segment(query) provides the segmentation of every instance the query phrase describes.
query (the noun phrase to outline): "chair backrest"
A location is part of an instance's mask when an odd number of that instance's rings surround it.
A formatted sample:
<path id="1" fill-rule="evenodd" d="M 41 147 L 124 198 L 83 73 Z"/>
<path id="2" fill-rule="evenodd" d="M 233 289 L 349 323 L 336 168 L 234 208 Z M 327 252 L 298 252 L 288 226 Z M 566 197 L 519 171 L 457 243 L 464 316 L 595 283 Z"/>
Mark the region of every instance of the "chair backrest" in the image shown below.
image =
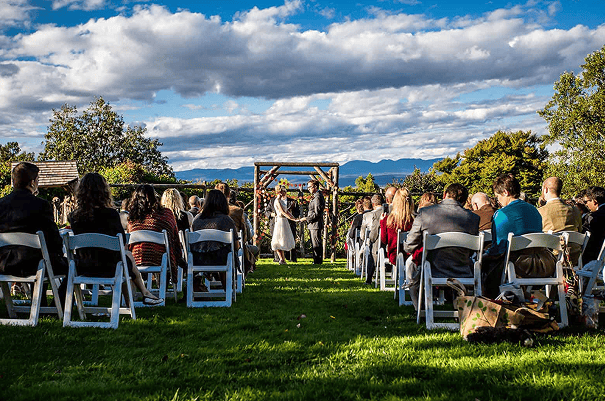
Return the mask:
<path id="1" fill-rule="evenodd" d="M 524 249 L 533 248 L 548 248 L 552 250 L 561 250 L 561 244 L 559 236 L 552 234 L 540 232 L 541 233 L 532 233 L 516 236 L 512 233 L 508 233 L 509 251 L 507 252 L 512 252 Z"/>
<path id="2" fill-rule="evenodd" d="M 124 252 L 122 237 L 121 233 L 114 236 L 96 233 L 83 233 L 85 234 L 69 235 L 63 237 L 66 243 L 66 247 L 68 251 L 72 251 L 83 248 L 101 248 L 119 252 Z"/>
<path id="3" fill-rule="evenodd" d="M 131 245 L 136 243 L 145 242 L 159 244 L 168 246 L 168 241 L 166 229 L 160 232 L 149 230 L 137 230 L 129 233 L 128 244 Z"/>
<path id="4" fill-rule="evenodd" d="M 487 242 L 491 242 L 492 240 L 492 233 L 491 229 L 486 230 L 480 231 L 483 233 L 484 237 L 484 241 Z"/>
<path id="5" fill-rule="evenodd" d="M 24 233 L 18 232 L 4 233 L 0 233 L 0 248 L 7 246 L 16 245 L 25 246 L 31 248 L 37 249 L 41 249 L 41 239 L 39 235 L 41 234 L 43 239 L 43 234 L 40 230 L 37 234 Z"/>
<path id="6" fill-rule="evenodd" d="M 398 230 L 397 233 L 397 246 L 396 253 L 398 254 L 403 251 L 403 245 L 405 242 L 407 238 L 409 232 L 407 231 Z"/>
<path id="7" fill-rule="evenodd" d="M 220 230 L 212 229 L 203 229 L 196 231 L 190 232 L 186 231 L 187 242 L 189 246 L 194 243 L 206 241 L 212 241 L 226 243 L 233 243 L 233 229 L 228 232 Z"/>
<path id="8" fill-rule="evenodd" d="M 479 252 L 483 250 L 484 236 L 482 232 L 477 235 L 459 232 L 448 232 L 430 235 L 425 231 L 423 241 L 424 250 L 428 251 L 448 247 L 456 247 L 463 248 Z"/>

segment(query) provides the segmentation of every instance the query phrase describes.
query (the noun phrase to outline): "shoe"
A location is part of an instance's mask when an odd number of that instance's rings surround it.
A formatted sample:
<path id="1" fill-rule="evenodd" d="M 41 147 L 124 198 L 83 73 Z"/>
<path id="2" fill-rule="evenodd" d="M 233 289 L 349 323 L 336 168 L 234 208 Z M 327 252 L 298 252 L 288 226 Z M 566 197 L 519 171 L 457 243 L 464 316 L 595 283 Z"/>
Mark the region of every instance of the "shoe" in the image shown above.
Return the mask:
<path id="1" fill-rule="evenodd" d="M 279 260 L 279 265 L 287 265 L 287 262 L 285 260 L 281 260 L 280 262 Z"/>
<path id="2" fill-rule="evenodd" d="M 153 298 L 145 296 L 143 300 L 143 304 L 146 305 L 153 306 L 158 305 L 164 302 L 164 299 L 162 298 Z"/>

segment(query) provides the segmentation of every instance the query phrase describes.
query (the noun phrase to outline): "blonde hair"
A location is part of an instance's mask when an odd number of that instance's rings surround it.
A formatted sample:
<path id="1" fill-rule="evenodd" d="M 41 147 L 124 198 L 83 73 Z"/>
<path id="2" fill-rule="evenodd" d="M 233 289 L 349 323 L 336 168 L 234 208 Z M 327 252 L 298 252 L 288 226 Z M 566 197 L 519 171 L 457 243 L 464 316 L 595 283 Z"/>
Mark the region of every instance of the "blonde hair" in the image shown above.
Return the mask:
<path id="1" fill-rule="evenodd" d="M 387 227 L 398 229 L 402 229 L 413 221 L 413 217 L 414 203 L 409 191 L 407 188 L 399 188 L 394 196 L 392 204 L 390 208 L 390 212 L 387 218 Z"/>
<path id="2" fill-rule="evenodd" d="M 174 188 L 170 188 L 165 190 L 161 198 L 161 205 L 166 208 L 171 210 L 176 217 L 179 212 L 184 210 L 184 206 L 182 198 L 178 190 Z"/>

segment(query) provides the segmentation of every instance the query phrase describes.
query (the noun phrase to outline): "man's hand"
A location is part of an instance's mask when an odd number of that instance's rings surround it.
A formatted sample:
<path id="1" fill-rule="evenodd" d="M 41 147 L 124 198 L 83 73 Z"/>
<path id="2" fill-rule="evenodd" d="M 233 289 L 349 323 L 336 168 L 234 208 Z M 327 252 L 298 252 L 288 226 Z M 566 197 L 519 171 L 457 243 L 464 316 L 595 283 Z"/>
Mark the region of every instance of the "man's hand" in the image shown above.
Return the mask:
<path id="1" fill-rule="evenodd" d="M 300 222 L 305 222 L 307 221 L 307 217 L 303 217 L 298 220 Z"/>

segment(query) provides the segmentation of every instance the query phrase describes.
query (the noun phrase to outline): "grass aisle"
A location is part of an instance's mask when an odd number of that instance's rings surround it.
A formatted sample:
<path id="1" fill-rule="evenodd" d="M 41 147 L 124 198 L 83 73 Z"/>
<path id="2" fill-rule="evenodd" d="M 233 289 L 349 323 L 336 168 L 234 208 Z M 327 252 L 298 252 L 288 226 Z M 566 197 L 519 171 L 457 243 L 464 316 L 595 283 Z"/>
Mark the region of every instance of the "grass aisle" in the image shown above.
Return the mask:
<path id="1" fill-rule="evenodd" d="M 484 400 L 505 399 L 519 400 L 602 399 L 605 394 L 605 352 L 603 330 L 589 334 L 565 333 L 539 338 L 537 347 L 532 350 L 509 344 L 473 346 L 463 341 L 459 334 L 442 331 L 429 332 L 416 325 L 412 309 L 398 307 L 391 293 L 381 292 L 365 285 L 344 267 L 344 261 L 315 268 L 306 261 L 286 267 L 262 260 L 256 272 L 250 275 L 244 292 L 231 309 L 191 309 L 170 302 L 166 308 L 137 309 L 137 321 L 122 320 L 118 330 L 84 329 L 63 329 L 57 320 L 45 317 L 36 328 L 0 327 L 0 400 L 68 399 L 77 400 L 349 400 L 376 399 Z M 5 308 L 0 308 L 0 316 L 6 316 Z"/>

